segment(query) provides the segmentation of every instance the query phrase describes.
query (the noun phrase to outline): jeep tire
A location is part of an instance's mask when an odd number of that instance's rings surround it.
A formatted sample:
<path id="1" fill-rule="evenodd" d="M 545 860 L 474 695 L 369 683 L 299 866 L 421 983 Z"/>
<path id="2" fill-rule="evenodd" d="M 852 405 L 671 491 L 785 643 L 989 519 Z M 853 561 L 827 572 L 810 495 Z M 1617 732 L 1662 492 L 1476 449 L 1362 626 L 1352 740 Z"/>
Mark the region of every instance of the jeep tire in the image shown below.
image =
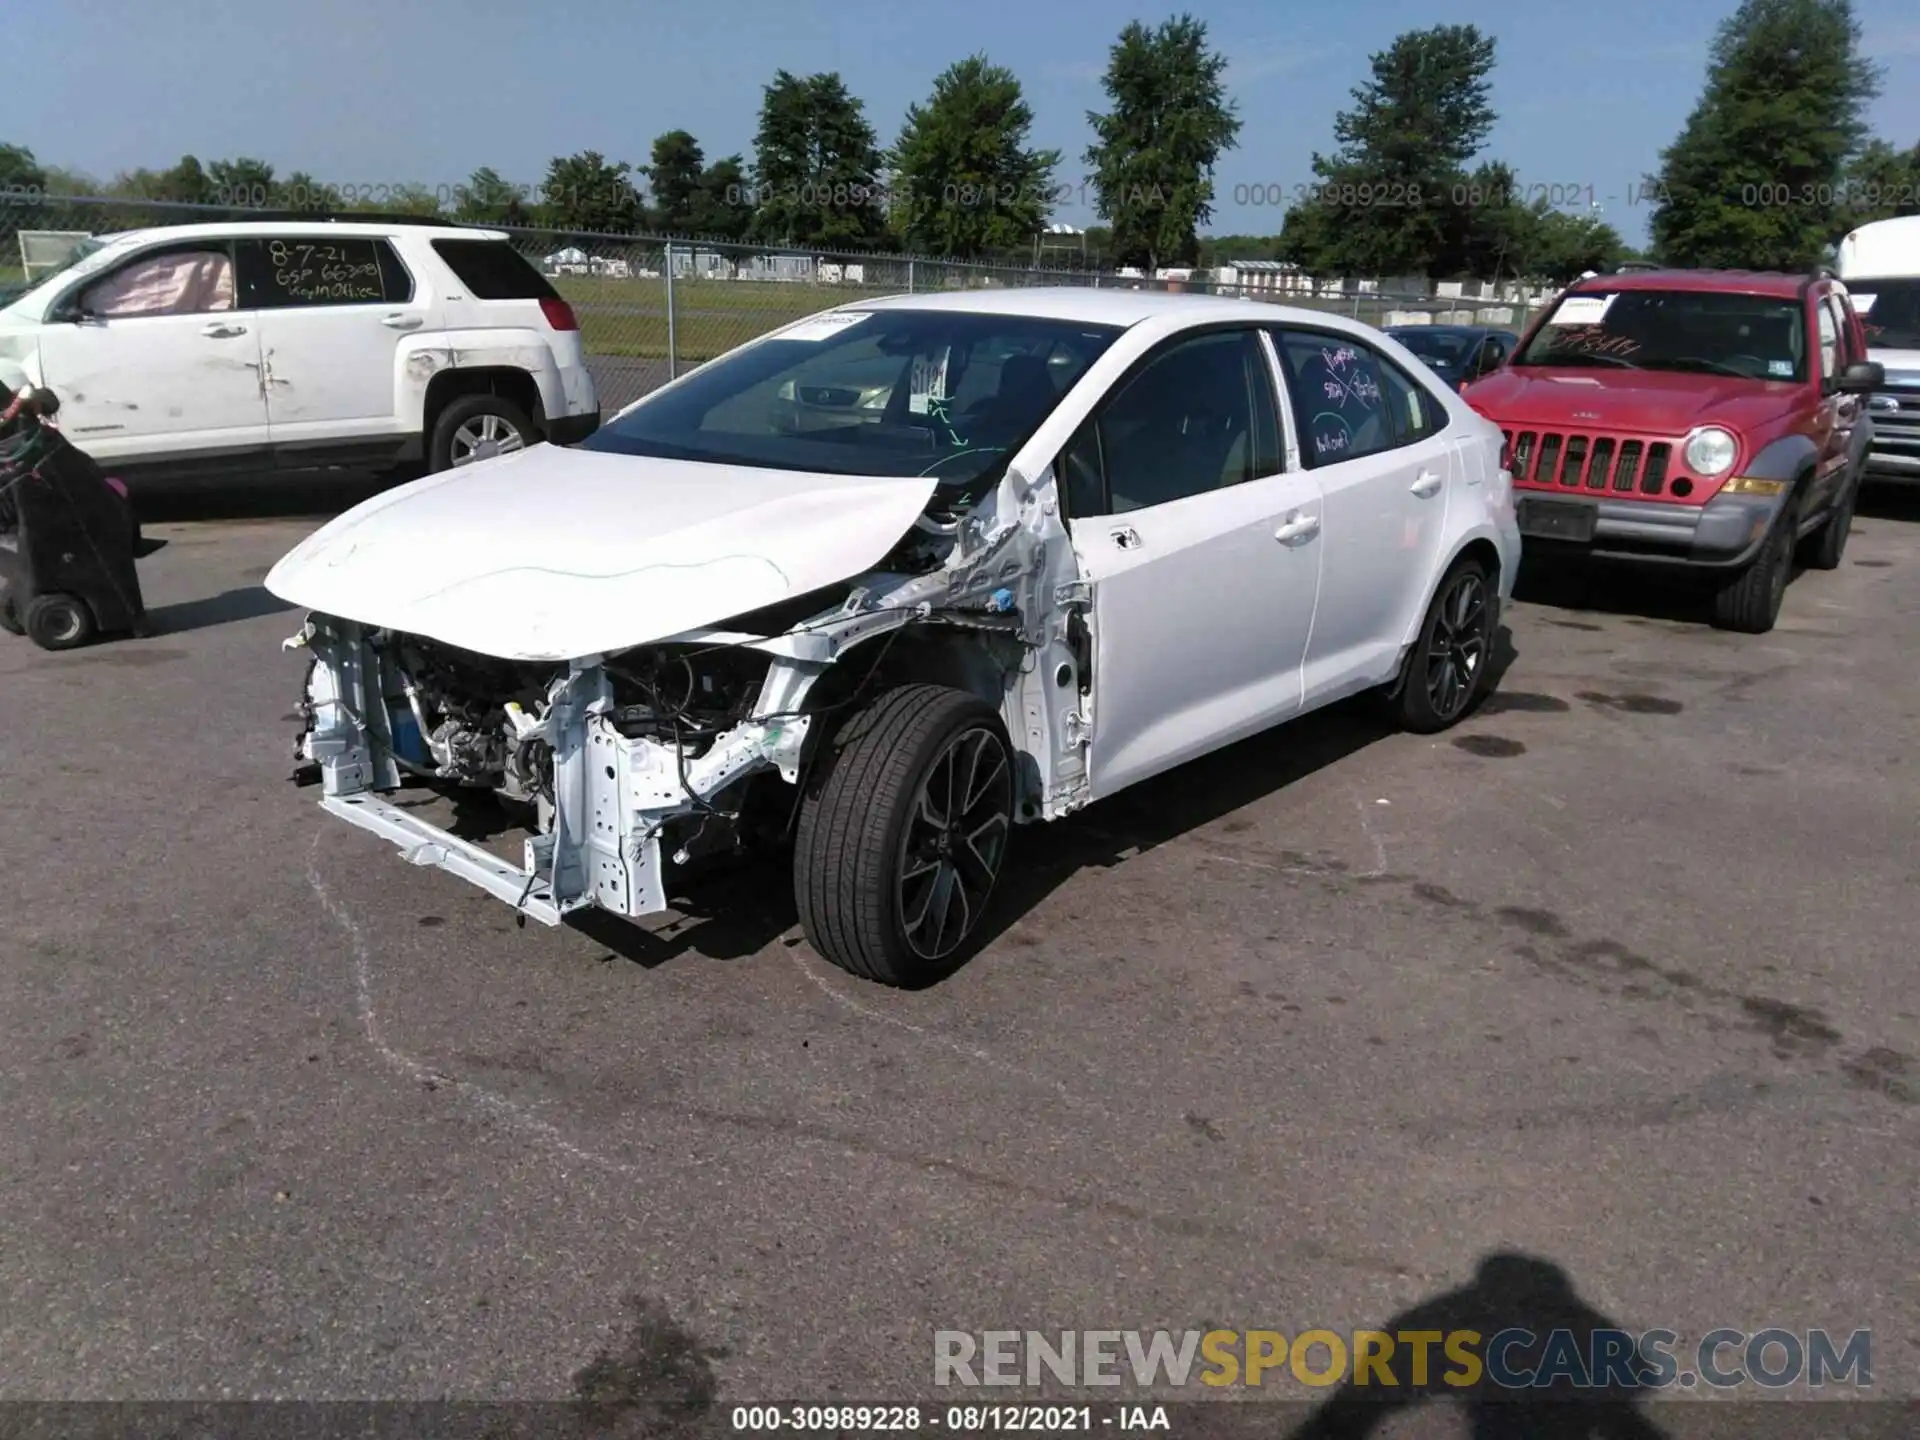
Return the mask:
<path id="1" fill-rule="evenodd" d="M 972 954 L 984 936 L 983 922 L 1010 839 L 1015 799 L 1015 759 L 998 713 L 974 694 L 933 684 L 911 684 L 885 692 L 838 727 L 802 780 L 803 791 L 794 847 L 796 909 L 807 941 L 821 956 L 858 977 L 897 987 L 924 986 L 952 972 Z"/>
<path id="2" fill-rule="evenodd" d="M 1839 569 L 1849 536 L 1860 484 L 1858 473 L 1848 476 L 1826 519 L 1804 545 L 1804 560 L 1809 568 L 1826 571 Z"/>
<path id="3" fill-rule="evenodd" d="M 540 436 L 527 415 L 514 402 L 502 396 L 488 393 L 456 397 L 440 411 L 427 442 L 428 471 L 436 473 L 497 454 L 511 453 L 536 443 Z"/>
<path id="4" fill-rule="evenodd" d="M 1796 499 L 1781 512 L 1754 560 L 1717 590 L 1713 600 L 1713 621 L 1718 628 L 1750 634 L 1769 633 L 1776 623 L 1793 569 L 1800 505 Z"/>

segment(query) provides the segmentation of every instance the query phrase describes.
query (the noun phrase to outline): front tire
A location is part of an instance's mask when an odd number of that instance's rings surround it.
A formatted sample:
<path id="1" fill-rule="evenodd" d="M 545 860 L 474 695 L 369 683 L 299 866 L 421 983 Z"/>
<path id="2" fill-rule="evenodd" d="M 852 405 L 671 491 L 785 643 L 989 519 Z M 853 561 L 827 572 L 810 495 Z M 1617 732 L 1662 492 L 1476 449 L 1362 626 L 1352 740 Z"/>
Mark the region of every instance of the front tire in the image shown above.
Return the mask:
<path id="1" fill-rule="evenodd" d="M 1449 728 L 1465 717 L 1483 694 L 1488 683 L 1495 633 L 1496 607 L 1492 576 L 1481 561 L 1464 556 L 1448 571 L 1437 590 L 1407 664 L 1398 692 L 1395 717 L 1400 725 L 1413 733 L 1432 734 Z"/>
<path id="2" fill-rule="evenodd" d="M 1014 816 L 1014 758 L 998 714 L 975 695 L 947 687 L 915 683 L 885 693 L 841 727 L 808 775 L 797 828 L 794 861 L 795 900 L 805 936 L 817 953 L 853 975 L 891 986 L 919 986 L 947 975 L 972 954 L 1004 859 Z"/>
<path id="3" fill-rule="evenodd" d="M 1755 560 L 1714 594 L 1713 621 L 1718 628 L 1742 633 L 1759 634 L 1770 632 L 1778 618 L 1793 565 L 1798 525 L 1798 506 L 1791 506 L 1776 518 L 1775 527 Z"/>
<path id="4" fill-rule="evenodd" d="M 61 651 L 79 648 L 91 639 L 95 631 L 94 617 L 85 603 L 77 597 L 58 593 L 36 595 L 28 604 L 24 617 L 25 633 L 37 646 L 49 651 Z"/>
<path id="5" fill-rule="evenodd" d="M 490 394 L 460 396 L 449 403 L 438 415 L 428 445 L 429 471 L 435 473 L 525 449 L 539 438 L 526 413 L 506 397 Z"/>

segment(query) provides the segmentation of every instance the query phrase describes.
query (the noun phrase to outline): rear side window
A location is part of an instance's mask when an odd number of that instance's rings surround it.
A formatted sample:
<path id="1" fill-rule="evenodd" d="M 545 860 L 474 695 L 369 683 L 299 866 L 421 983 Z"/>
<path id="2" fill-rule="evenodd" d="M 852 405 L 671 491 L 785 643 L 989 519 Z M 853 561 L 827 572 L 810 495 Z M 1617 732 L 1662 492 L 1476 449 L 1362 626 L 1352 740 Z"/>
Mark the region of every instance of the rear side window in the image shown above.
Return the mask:
<path id="1" fill-rule="evenodd" d="M 1273 335 L 1281 356 L 1300 436 L 1302 461 L 1309 468 L 1354 459 L 1425 439 L 1446 427 L 1446 413 L 1432 393 L 1382 355 L 1350 337 L 1314 331 L 1277 330 Z"/>
<path id="2" fill-rule="evenodd" d="M 403 303 L 413 298 L 414 280 L 385 238 L 321 234 L 241 238 L 235 246 L 242 309 L 312 308 L 362 304 Z"/>
<path id="3" fill-rule="evenodd" d="M 529 261 L 505 241 L 470 239 L 437 239 L 432 242 L 433 249 L 467 288 L 472 298 L 483 300 L 534 300 L 559 298 L 557 291 Z"/>

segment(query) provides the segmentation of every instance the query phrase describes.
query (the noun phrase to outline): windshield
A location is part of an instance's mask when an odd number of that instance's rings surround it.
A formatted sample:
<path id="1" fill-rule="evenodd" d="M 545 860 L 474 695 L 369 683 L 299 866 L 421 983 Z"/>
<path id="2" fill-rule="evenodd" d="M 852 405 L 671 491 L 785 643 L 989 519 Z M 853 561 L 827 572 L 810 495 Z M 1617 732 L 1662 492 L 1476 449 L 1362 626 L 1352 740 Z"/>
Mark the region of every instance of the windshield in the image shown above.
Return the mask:
<path id="1" fill-rule="evenodd" d="M 1635 289 L 1610 292 L 1583 291 L 1566 297 L 1511 363 L 1520 366 L 1620 368 L 1729 375 L 1762 380 L 1804 381 L 1808 372 L 1804 308 L 1798 300 L 1724 293 Z"/>
<path id="2" fill-rule="evenodd" d="M 1858 278 L 1845 281 L 1851 300 L 1865 327 L 1869 349 L 1920 349 L 1920 276 L 1880 279 Z"/>
<path id="3" fill-rule="evenodd" d="M 1454 365 L 1463 360 L 1475 336 L 1455 331 L 1437 331 L 1427 328 L 1402 329 L 1386 332 L 1422 360 L 1445 367 Z"/>
<path id="4" fill-rule="evenodd" d="M 77 238 L 63 257 L 52 261 L 37 259 L 28 278 L 15 289 L 14 293 L 18 294 L 37 288 L 71 269 L 81 261 L 105 248 L 109 241 L 103 237 Z"/>
<path id="5" fill-rule="evenodd" d="M 942 482 L 965 487 L 994 478 L 1082 374 L 1121 332 L 1118 328 L 1027 317 L 934 310 L 875 310 L 834 312 L 801 322 L 782 337 L 756 344 L 704 365 L 681 383 L 604 426 L 579 449 L 819 473 L 884 476 L 938 476 Z"/>

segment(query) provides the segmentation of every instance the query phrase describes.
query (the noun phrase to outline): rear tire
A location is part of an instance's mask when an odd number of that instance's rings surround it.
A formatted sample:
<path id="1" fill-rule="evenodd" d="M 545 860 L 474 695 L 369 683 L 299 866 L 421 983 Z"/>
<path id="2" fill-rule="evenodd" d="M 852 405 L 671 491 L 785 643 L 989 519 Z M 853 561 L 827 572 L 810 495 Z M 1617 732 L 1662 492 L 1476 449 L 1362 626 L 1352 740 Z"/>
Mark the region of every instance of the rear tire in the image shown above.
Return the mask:
<path id="1" fill-rule="evenodd" d="M 94 617 L 85 603 L 77 597 L 58 593 L 36 595 L 30 602 L 24 616 L 25 633 L 35 644 L 48 651 L 60 651 L 74 649 L 86 644 L 95 632 Z"/>
<path id="2" fill-rule="evenodd" d="M 1717 628 L 1743 633 L 1760 634 L 1771 631 L 1779 615 L 1793 567 L 1798 519 L 1797 502 L 1783 511 L 1755 560 L 1716 592 L 1713 602 L 1713 620 Z"/>
<path id="3" fill-rule="evenodd" d="M 952 972 L 975 951 L 1013 824 L 1014 757 L 997 712 L 971 693 L 936 685 L 912 684 L 885 693 L 840 728 L 807 776 L 793 854 L 796 904 L 806 939 L 825 959 L 861 978 L 899 987 L 924 985 Z"/>
<path id="4" fill-rule="evenodd" d="M 1446 730 L 1467 716 L 1484 693 L 1488 682 L 1496 630 L 1496 599 L 1491 575 L 1479 560 L 1463 557 L 1448 570 L 1437 590 L 1403 673 L 1393 711 L 1397 723 L 1413 733 L 1430 734 Z"/>
<path id="5" fill-rule="evenodd" d="M 525 412 L 508 398 L 492 394 L 465 395 L 450 401 L 437 417 L 428 444 L 429 471 L 435 473 L 526 448 L 538 441 L 539 435 Z"/>
<path id="6" fill-rule="evenodd" d="M 1828 571 L 1839 568 L 1848 541 L 1860 483 L 1857 475 L 1849 478 L 1841 496 L 1825 521 L 1805 545 L 1805 562 L 1809 568 Z"/>

